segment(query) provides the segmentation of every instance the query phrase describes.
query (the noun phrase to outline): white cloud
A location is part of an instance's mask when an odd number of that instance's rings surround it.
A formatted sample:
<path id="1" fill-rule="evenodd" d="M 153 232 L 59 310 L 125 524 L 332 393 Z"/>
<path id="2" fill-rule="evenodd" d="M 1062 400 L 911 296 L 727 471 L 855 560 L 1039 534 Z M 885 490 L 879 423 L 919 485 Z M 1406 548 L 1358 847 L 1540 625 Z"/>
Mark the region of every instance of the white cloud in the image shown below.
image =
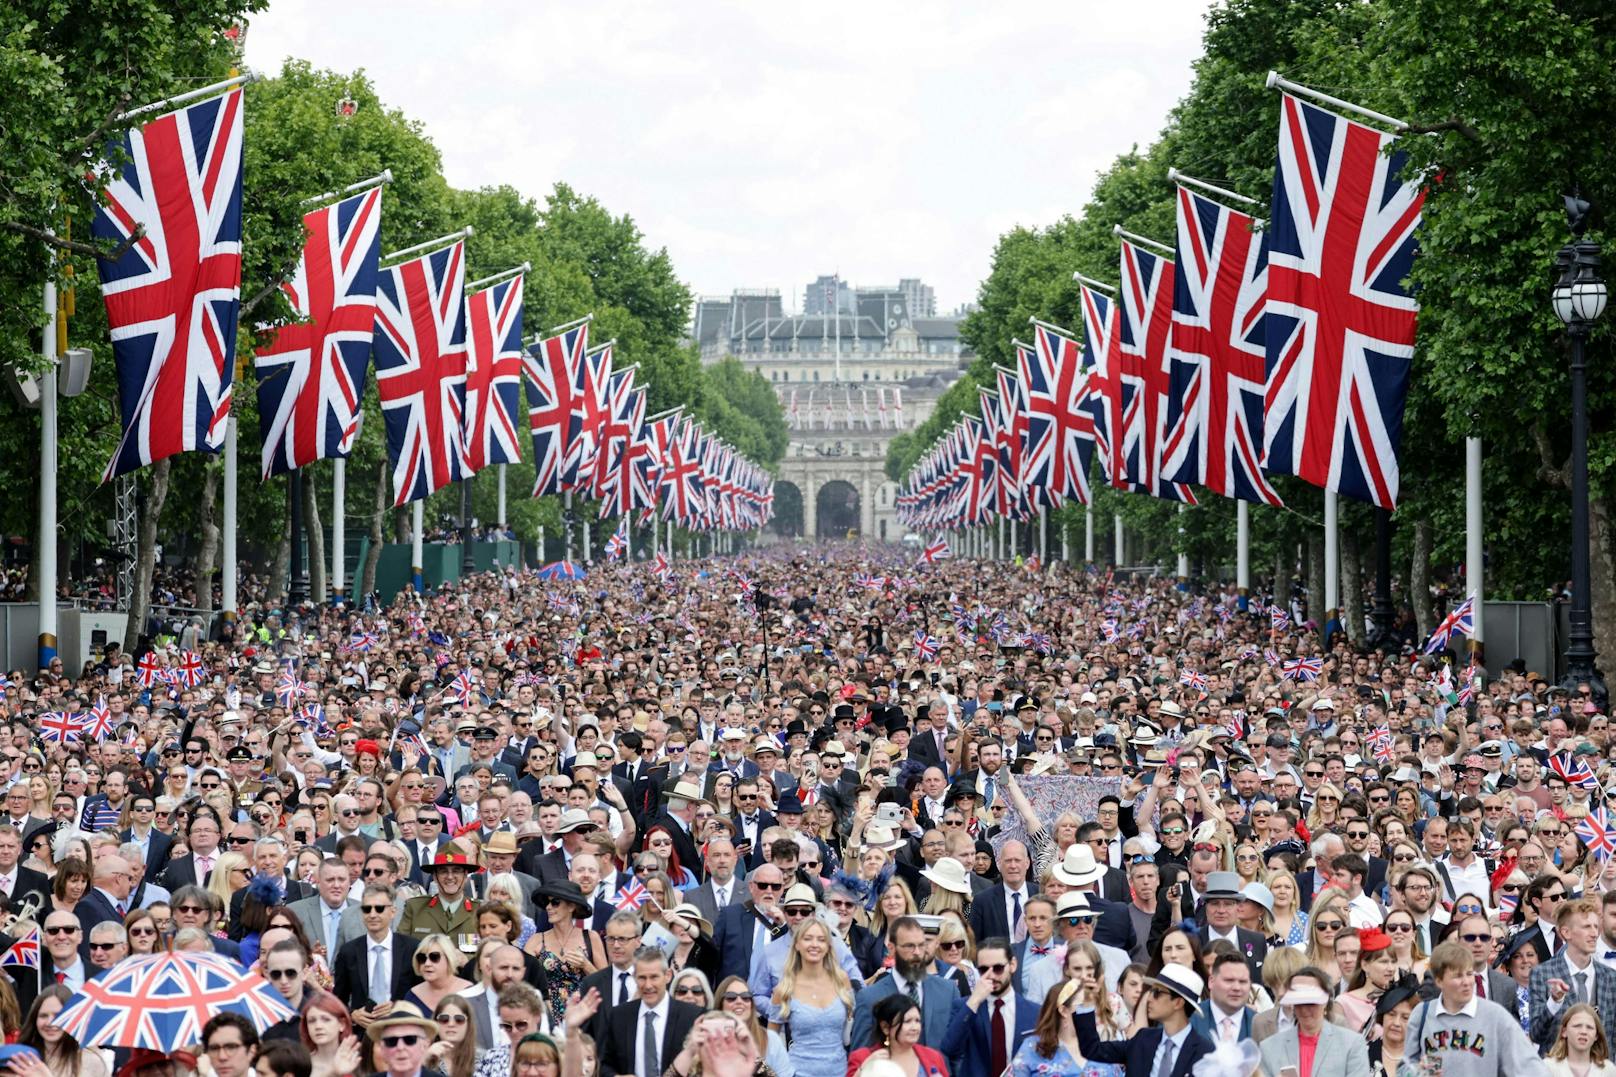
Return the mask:
<path id="1" fill-rule="evenodd" d="M 450 183 L 467 187 L 509 183 L 538 200 L 560 180 L 635 218 L 653 246 L 667 245 L 677 269 L 698 293 L 725 293 L 733 287 L 777 287 L 799 305 L 801 283 L 824 271 L 872 284 L 918 275 L 934 286 L 945 309 L 973 298 L 999 232 L 1013 223 L 1039 225 L 1081 208 L 1099 171 L 1117 154 L 1152 141 L 1189 84 L 1208 0 L 1163 0 L 897 4 L 827 0 L 810 4 L 701 0 L 679 4 L 634 0 L 614 4 L 478 2 L 278 0 L 249 27 L 248 62 L 270 71 L 291 55 L 334 70 L 366 69 L 385 102 L 420 120 L 441 151 Z"/>

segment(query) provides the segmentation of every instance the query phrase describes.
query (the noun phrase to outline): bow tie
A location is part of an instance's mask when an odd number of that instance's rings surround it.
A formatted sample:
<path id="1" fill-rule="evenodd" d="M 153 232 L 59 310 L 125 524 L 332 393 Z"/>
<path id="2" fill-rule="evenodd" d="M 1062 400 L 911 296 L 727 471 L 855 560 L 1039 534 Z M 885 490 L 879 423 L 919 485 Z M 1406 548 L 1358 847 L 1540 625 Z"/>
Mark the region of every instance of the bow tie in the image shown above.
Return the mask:
<path id="1" fill-rule="evenodd" d="M 1616 950 L 1608 950 L 1604 952 L 1604 960 L 1616 960 Z"/>
<path id="2" fill-rule="evenodd" d="M 1053 944 L 1041 946 L 1033 945 L 1029 945 L 1028 949 L 1031 954 L 1036 955 L 1046 955 L 1054 949 Z"/>

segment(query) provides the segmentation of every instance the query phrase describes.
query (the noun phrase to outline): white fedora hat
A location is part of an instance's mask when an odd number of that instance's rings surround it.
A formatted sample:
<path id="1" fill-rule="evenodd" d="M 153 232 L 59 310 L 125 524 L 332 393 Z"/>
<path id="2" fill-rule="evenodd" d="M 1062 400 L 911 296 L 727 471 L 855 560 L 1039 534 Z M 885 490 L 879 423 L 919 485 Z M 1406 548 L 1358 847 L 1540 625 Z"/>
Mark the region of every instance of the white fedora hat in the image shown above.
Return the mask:
<path id="1" fill-rule="evenodd" d="M 965 866 L 959 860 L 949 857 L 942 857 L 930 868 L 922 870 L 920 874 L 934 884 L 952 892 L 968 896 L 971 892 L 971 886 Z"/>
<path id="2" fill-rule="evenodd" d="M 1106 868 L 1096 863 L 1093 851 L 1086 843 L 1075 843 L 1069 846 L 1063 859 L 1053 867 L 1053 874 L 1058 880 L 1070 886 L 1086 886 L 1097 883 L 1104 878 Z"/>

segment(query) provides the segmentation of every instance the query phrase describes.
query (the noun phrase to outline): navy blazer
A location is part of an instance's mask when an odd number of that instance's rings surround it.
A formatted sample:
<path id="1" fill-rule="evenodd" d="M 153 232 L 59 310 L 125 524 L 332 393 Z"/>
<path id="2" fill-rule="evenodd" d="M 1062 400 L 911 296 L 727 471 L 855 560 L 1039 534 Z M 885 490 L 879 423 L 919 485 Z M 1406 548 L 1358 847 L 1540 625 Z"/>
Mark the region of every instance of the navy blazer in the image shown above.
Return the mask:
<path id="1" fill-rule="evenodd" d="M 148 841 L 144 877 L 154 879 L 166 868 L 174 841 L 173 837 L 153 828 Z M 132 828 L 126 828 L 119 832 L 120 842 L 130 842 L 135 840 Z"/>
<path id="2" fill-rule="evenodd" d="M 773 937 L 785 932 L 784 924 L 771 925 L 763 921 L 754 913 L 751 900 L 734 902 L 722 910 L 714 926 L 713 941 L 719 952 L 719 973 L 721 978 L 733 975 L 747 978 L 750 974 L 757 925 L 762 921 Z"/>
<path id="3" fill-rule="evenodd" d="M 1191 1020 L 1191 1025 L 1194 1030 L 1215 1044 L 1218 1040 L 1218 1033 L 1213 1023 L 1214 1017 L 1211 1000 L 1203 1000 L 1198 1010 Z M 1251 1026 L 1255 1011 L 1249 1006 L 1241 1008 L 1238 1032 L 1238 1039 L 1243 1040 L 1251 1038 Z"/>
<path id="4" fill-rule="evenodd" d="M 123 921 L 117 914 L 115 909 L 102 892 L 91 885 L 86 891 L 74 908 L 73 912 L 79 919 L 81 930 L 80 955 L 85 964 L 89 964 L 89 949 L 91 930 L 100 923 L 109 922 L 121 925 Z"/>
<path id="5" fill-rule="evenodd" d="M 981 1077 L 1002 1077 L 992 1069 L 991 1015 L 993 999 L 985 1000 L 974 1013 L 965 997 L 955 998 L 950 1023 L 939 1050 L 949 1059 L 950 1072 Z M 1006 1045 L 1006 1063 L 1014 1058 L 1023 1041 L 1030 1035 L 1035 1027 L 1040 1006 L 1023 995 L 1016 995 L 1015 1000 L 1015 1026 Z"/>
<path id="6" fill-rule="evenodd" d="M 920 1043 L 934 1046 L 943 1042 L 952 1021 L 955 1003 L 961 998 L 953 982 L 935 974 L 928 974 L 921 985 L 922 1033 Z M 899 981 L 895 973 L 889 973 L 860 990 L 856 996 L 849 1043 L 853 1051 L 868 1044 L 874 1027 L 873 1010 L 874 1003 L 899 992 Z"/>
<path id="7" fill-rule="evenodd" d="M 1161 1044 L 1164 1030 L 1159 1025 L 1145 1028 L 1127 1040 L 1100 1041 L 1093 1010 L 1075 1013 L 1075 1025 L 1081 1053 L 1089 1061 L 1123 1065 L 1127 1074 L 1153 1074 L 1156 1054 Z M 1188 1077 L 1197 1061 L 1214 1050 L 1214 1043 L 1195 1029 L 1193 1023 L 1174 1062 L 1170 1077 Z"/>
<path id="8" fill-rule="evenodd" d="M 1001 882 L 988 887 L 973 897 L 968 917 L 975 939 L 979 941 L 997 937 L 1009 937 L 1011 933 L 1006 906 L 1007 885 Z M 1038 894 L 1038 884 L 1030 879 L 1025 884 L 1029 899 Z"/>
<path id="9" fill-rule="evenodd" d="M 1090 891 L 1087 896 L 1090 907 L 1100 910 L 1100 916 L 1095 922 L 1093 942 L 1114 947 L 1132 955 L 1138 950 L 1138 941 L 1132 915 L 1127 904 L 1107 901 Z"/>

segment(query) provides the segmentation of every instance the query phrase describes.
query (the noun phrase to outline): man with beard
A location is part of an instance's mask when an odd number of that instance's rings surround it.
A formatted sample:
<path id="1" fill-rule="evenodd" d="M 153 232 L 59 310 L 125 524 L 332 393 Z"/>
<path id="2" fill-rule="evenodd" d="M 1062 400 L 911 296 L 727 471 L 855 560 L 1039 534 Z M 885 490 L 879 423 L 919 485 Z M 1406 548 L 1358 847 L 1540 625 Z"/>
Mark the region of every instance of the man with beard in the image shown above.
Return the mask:
<path id="1" fill-rule="evenodd" d="M 934 961 L 934 941 L 914 917 L 904 916 L 895 921 L 892 929 L 894 962 L 891 974 L 860 990 L 855 998 L 850 1044 L 867 1044 L 873 1025 L 872 1007 L 881 999 L 900 992 L 917 1001 L 922 1013 L 922 1043 L 940 1044 L 948 1028 L 954 1001 L 960 997 L 955 984 L 932 972 Z"/>

